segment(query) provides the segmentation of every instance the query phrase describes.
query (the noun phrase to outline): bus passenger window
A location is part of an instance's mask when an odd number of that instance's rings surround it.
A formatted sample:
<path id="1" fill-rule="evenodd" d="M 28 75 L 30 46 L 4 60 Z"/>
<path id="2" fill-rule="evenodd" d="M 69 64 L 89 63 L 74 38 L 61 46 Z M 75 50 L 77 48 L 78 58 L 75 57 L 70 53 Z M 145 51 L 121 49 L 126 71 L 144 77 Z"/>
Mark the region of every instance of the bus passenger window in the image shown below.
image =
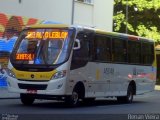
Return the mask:
<path id="1" fill-rule="evenodd" d="M 94 46 L 95 56 L 95 60 L 98 61 L 110 62 L 111 60 L 111 38 L 104 36 L 100 35 L 96 35 L 94 41 Z"/>
<path id="2" fill-rule="evenodd" d="M 142 63 L 144 64 L 151 65 L 153 63 L 154 57 L 154 44 L 153 43 L 145 42 L 147 43 L 143 42 L 142 43 Z"/>
<path id="3" fill-rule="evenodd" d="M 117 38 L 113 38 L 112 43 L 112 45 L 113 49 L 112 47 L 113 55 L 113 60 L 114 62 L 118 62 L 122 63 L 127 62 L 127 40 L 125 40 Z"/>
<path id="4" fill-rule="evenodd" d="M 141 62 L 141 43 L 137 41 L 128 41 L 128 62 L 132 64 L 140 64 Z"/>

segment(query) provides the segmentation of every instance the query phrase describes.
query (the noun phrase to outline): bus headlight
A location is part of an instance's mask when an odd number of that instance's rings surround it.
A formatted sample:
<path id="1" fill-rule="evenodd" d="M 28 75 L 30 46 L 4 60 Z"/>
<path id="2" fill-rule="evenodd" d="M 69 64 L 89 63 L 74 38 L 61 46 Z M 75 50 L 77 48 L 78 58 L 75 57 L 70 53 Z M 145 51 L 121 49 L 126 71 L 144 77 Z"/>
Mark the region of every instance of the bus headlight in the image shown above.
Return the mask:
<path id="1" fill-rule="evenodd" d="M 61 70 L 63 71 L 58 71 L 53 75 L 52 79 L 57 79 L 62 78 L 66 76 L 66 70 Z"/>
<path id="2" fill-rule="evenodd" d="M 9 69 L 6 69 L 7 75 L 11 77 L 16 78 L 16 77 L 13 71 Z"/>

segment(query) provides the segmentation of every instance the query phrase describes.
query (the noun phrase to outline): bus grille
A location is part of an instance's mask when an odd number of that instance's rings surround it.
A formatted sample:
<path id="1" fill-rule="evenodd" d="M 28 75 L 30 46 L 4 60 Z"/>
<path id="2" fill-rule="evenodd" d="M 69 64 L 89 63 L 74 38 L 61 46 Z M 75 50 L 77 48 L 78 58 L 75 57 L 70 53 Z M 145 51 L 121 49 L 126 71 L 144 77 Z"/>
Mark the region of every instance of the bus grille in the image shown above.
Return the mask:
<path id="1" fill-rule="evenodd" d="M 27 81 L 32 82 L 48 82 L 50 80 L 27 80 L 23 79 L 18 79 L 18 80 L 22 81 L 26 81 L 29 82 Z"/>
<path id="2" fill-rule="evenodd" d="M 38 90 L 45 90 L 47 87 L 47 85 L 43 84 L 45 85 L 38 84 L 34 85 L 36 84 L 23 84 L 19 83 L 18 85 L 20 89 L 25 89 Z"/>

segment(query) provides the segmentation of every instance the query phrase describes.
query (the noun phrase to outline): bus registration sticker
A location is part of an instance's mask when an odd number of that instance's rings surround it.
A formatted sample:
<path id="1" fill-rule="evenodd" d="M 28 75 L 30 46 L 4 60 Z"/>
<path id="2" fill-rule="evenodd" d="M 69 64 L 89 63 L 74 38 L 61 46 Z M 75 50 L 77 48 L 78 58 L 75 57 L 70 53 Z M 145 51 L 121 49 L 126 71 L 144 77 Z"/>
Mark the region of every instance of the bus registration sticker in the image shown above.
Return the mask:
<path id="1" fill-rule="evenodd" d="M 27 93 L 30 94 L 37 94 L 37 90 L 35 90 L 27 89 Z"/>

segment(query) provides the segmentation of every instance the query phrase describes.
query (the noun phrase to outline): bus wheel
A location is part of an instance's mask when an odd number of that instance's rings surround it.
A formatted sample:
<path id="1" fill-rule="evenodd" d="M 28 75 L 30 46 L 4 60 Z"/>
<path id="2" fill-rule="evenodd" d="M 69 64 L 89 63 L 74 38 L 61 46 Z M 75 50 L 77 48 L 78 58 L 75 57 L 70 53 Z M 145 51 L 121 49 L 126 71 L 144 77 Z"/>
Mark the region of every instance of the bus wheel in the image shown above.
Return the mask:
<path id="1" fill-rule="evenodd" d="M 127 96 L 116 97 L 118 98 L 116 99 L 120 102 L 127 103 L 132 103 L 133 101 L 133 94 L 134 96 L 133 88 L 130 84 L 127 91 Z"/>
<path id="2" fill-rule="evenodd" d="M 22 103 L 25 105 L 32 105 L 35 99 L 27 94 L 20 94 L 20 98 Z"/>
<path id="3" fill-rule="evenodd" d="M 66 104 L 70 106 L 70 107 L 74 107 L 78 106 L 79 102 L 79 94 L 78 90 L 74 89 L 76 90 L 73 90 L 72 95 L 67 97 L 66 98 L 65 100 Z"/>
<path id="4" fill-rule="evenodd" d="M 128 88 L 127 92 L 126 101 L 128 103 L 132 103 L 133 102 L 133 98 L 134 92 L 133 91 L 133 87 L 130 85 Z"/>

